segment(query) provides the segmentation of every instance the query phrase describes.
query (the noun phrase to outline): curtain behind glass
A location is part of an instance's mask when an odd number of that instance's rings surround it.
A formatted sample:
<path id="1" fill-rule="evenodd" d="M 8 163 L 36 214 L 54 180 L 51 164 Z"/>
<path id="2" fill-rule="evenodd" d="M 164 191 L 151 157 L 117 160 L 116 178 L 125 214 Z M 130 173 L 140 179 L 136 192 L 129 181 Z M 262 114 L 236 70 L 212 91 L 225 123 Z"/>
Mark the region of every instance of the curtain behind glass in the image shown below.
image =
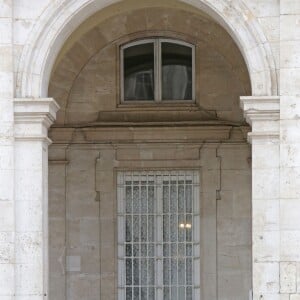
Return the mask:
<path id="1" fill-rule="evenodd" d="M 163 42 L 161 47 L 162 63 L 162 100 L 192 100 L 192 48 L 182 45 L 175 44 L 173 43 Z"/>
<path id="2" fill-rule="evenodd" d="M 171 180 L 169 176 L 165 176 L 162 185 L 162 200 L 163 204 L 162 211 L 157 211 L 156 207 L 158 184 L 157 180 L 153 176 L 149 175 L 147 180 L 140 180 L 140 176 L 135 176 L 134 180 L 126 180 L 125 187 L 125 210 L 126 224 L 125 247 L 126 279 L 126 300 L 155 300 L 155 292 L 156 284 L 155 279 L 157 270 L 155 269 L 157 250 L 158 245 L 156 239 L 155 233 L 157 229 L 157 215 L 162 215 L 163 219 L 163 238 L 162 242 L 163 252 L 163 282 L 158 285 L 163 284 L 163 300 L 192 300 L 193 290 L 193 209 L 192 180 L 175 180 Z"/>
<path id="3" fill-rule="evenodd" d="M 137 45 L 124 49 L 124 100 L 154 100 L 154 43 L 147 43 L 145 44 Z"/>

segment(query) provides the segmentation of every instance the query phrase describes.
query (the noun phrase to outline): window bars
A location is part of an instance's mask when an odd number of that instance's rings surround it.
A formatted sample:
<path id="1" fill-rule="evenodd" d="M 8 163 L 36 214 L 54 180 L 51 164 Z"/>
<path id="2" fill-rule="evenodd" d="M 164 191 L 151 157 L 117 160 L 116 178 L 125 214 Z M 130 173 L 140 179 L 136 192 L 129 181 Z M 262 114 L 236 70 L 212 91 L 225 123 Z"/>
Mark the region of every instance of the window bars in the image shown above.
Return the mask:
<path id="1" fill-rule="evenodd" d="M 154 171 L 144 172 L 134 171 L 132 172 L 118 172 L 117 182 L 118 188 L 118 265 L 119 269 L 118 290 L 119 300 L 136 300 L 140 299 L 159 300 L 185 300 L 200 299 L 200 243 L 199 196 L 199 175 L 197 171 Z"/>

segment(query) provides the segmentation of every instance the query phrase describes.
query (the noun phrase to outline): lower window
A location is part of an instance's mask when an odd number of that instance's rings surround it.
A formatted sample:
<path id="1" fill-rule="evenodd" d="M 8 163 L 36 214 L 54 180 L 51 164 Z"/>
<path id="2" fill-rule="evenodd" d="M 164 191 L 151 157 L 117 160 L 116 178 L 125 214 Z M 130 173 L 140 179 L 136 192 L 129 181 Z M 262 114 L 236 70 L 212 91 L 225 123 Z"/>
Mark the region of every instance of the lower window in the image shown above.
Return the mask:
<path id="1" fill-rule="evenodd" d="M 134 172 L 119 172 L 117 177 L 118 195 L 118 268 L 119 275 L 118 288 L 118 300 L 138 300 L 142 299 L 157 300 L 185 300 L 200 299 L 200 244 L 199 195 L 199 175 L 197 171 L 162 171 Z"/>

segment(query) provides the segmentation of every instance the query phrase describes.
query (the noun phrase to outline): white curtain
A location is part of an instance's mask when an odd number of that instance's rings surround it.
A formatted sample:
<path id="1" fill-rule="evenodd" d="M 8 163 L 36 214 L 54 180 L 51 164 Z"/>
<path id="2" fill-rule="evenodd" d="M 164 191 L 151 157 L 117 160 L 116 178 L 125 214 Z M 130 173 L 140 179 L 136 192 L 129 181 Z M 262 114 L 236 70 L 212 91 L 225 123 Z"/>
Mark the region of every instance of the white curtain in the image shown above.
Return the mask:
<path id="1" fill-rule="evenodd" d="M 191 74 L 191 68 L 183 65 L 164 65 L 162 72 L 162 93 L 163 99 L 168 100 L 181 100 L 186 99 L 190 97 L 189 101 L 192 99 L 191 95 L 191 91 L 188 89 L 191 89 L 191 78 L 190 72 Z"/>
<path id="2" fill-rule="evenodd" d="M 161 245 L 157 240 L 157 231 L 159 228 L 158 215 L 162 217 L 162 245 L 163 281 L 161 284 L 163 287 L 163 300 L 192 300 L 193 286 L 193 203 L 192 180 L 163 180 L 159 186 L 156 181 L 158 177 L 153 176 L 153 180 L 141 180 L 139 176 L 131 181 L 126 181 L 125 193 L 126 229 L 125 239 L 126 243 L 125 253 L 126 267 L 126 300 L 155 300 L 155 292 L 157 265 L 157 259 Z M 160 212 L 157 203 L 159 196 L 157 193 L 158 188 L 162 191 L 162 206 Z"/>
<path id="3" fill-rule="evenodd" d="M 146 71 L 138 72 L 134 73 L 129 76 L 126 76 L 124 84 L 124 92 L 125 100 L 153 100 L 154 98 L 153 73 L 152 69 L 148 71 Z"/>

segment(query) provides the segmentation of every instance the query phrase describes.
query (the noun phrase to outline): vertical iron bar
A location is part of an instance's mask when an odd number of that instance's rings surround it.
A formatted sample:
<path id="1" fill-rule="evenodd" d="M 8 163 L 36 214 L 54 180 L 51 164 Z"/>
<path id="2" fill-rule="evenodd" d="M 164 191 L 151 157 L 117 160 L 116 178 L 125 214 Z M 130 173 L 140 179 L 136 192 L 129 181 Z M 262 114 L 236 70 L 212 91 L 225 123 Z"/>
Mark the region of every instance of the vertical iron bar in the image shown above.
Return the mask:
<path id="1" fill-rule="evenodd" d="M 131 286 L 132 300 L 134 300 L 134 262 L 134 228 L 133 223 L 134 201 L 133 196 L 134 198 L 133 187 L 134 187 L 133 180 L 134 180 L 133 176 L 133 172 L 131 172 L 131 204 L 132 202 L 131 208 L 131 212 L 130 210 L 131 216 L 131 265 L 132 263 L 131 274 L 132 277 Z"/>
<path id="2" fill-rule="evenodd" d="M 179 246 L 178 248 L 179 240 L 179 187 L 178 183 L 179 179 L 178 174 L 179 176 L 178 170 L 176 173 L 176 190 L 176 200 L 175 204 L 177 202 L 176 208 L 177 212 L 176 211 L 177 217 L 177 222 L 176 226 L 177 232 L 177 240 L 176 251 L 177 255 L 176 260 L 177 267 L 176 272 L 176 299 L 179 300 L 178 298 L 179 286 L 178 282 L 179 264 Z"/>
<path id="3" fill-rule="evenodd" d="M 142 255 L 141 250 L 141 242 L 142 230 L 141 226 L 142 224 L 141 220 L 142 216 L 142 208 L 141 189 L 141 173 L 139 173 L 138 176 L 138 203 L 139 221 L 139 229 L 138 231 L 139 235 L 139 239 L 138 243 L 139 247 L 138 253 L 139 259 L 138 257 L 139 269 L 139 282 L 138 280 L 139 286 L 139 298 L 141 298 L 141 277 L 142 273 L 141 266 L 141 259 Z"/>
<path id="4" fill-rule="evenodd" d="M 183 257 L 184 265 L 184 280 L 185 300 L 186 298 L 186 293 L 187 289 L 186 288 L 187 284 L 186 277 L 186 268 L 187 270 L 186 263 L 187 260 L 186 255 L 187 257 L 186 252 L 187 243 L 186 240 L 186 231 L 185 229 L 184 244 L 184 259 Z M 187 199 L 186 194 L 186 172 L 184 172 L 183 189 L 183 206 L 184 218 L 186 221 L 186 203 Z"/>
<path id="5" fill-rule="evenodd" d="M 169 300 L 173 300 L 171 298 L 171 292 L 172 279 L 171 274 L 172 270 L 171 259 L 171 248 L 172 244 L 171 239 L 171 174 L 169 171 L 169 183 L 168 181 L 169 189 L 169 197 L 168 203 L 169 207 L 168 214 L 168 233 L 169 237 L 168 242 L 169 251 L 168 264 L 169 286 Z"/>
<path id="6" fill-rule="evenodd" d="M 146 182 L 145 186 L 146 190 L 146 267 L 149 271 L 150 273 L 149 262 L 149 228 L 148 224 L 149 216 L 149 205 L 148 200 L 149 202 L 148 193 L 149 183 L 148 174 L 150 173 L 146 173 Z M 146 285 L 147 295 L 147 299 L 149 299 L 149 293 L 148 272 L 146 272 Z"/>

